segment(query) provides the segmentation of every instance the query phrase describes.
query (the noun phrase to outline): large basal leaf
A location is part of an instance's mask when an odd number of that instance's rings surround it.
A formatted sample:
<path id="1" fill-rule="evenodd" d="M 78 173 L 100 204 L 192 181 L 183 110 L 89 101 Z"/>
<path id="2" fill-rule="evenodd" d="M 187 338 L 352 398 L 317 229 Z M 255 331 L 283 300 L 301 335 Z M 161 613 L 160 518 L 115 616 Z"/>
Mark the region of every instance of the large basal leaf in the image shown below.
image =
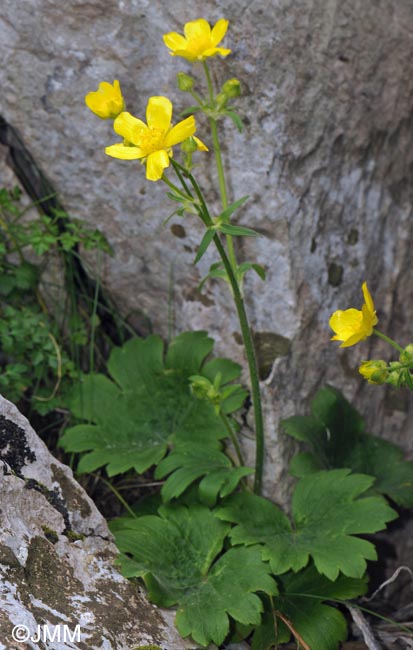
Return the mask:
<path id="1" fill-rule="evenodd" d="M 253 469 L 245 467 L 234 467 L 228 457 L 222 451 L 202 446 L 181 445 L 160 462 L 155 473 L 155 478 L 161 479 L 170 474 L 162 488 L 162 497 L 166 502 L 178 497 L 195 481 L 202 478 L 199 487 L 199 496 L 201 501 L 207 505 L 213 506 L 219 494 L 222 499 L 232 493 L 236 488 L 239 482 L 243 477 L 253 473 Z"/>
<path id="2" fill-rule="evenodd" d="M 244 624 L 259 624 L 263 607 L 261 599 L 256 595 L 257 590 L 271 595 L 277 593 L 276 583 L 270 576 L 270 566 L 263 562 L 258 549 L 241 547 L 229 550 L 219 557 L 229 526 L 216 518 L 208 508 L 195 505 L 190 507 L 161 507 L 159 517 L 149 516 L 130 521 L 124 529 L 116 525 L 113 529 L 118 547 L 130 556 L 126 566 L 129 575 L 143 576 L 152 601 L 161 606 L 177 605 L 176 626 L 183 637 L 190 635 L 199 644 L 206 647 L 211 641 L 218 645 L 223 642 L 230 629 L 230 617 Z"/>
<path id="3" fill-rule="evenodd" d="M 407 507 L 413 506 L 413 462 L 404 460 L 403 451 L 394 444 L 380 438 L 365 433 L 363 419 L 347 401 L 339 391 L 329 386 L 318 392 L 312 404 L 312 416 L 294 416 L 282 421 L 286 433 L 307 444 L 311 450 L 296 455 L 291 462 L 290 470 L 293 475 L 299 477 L 324 469 L 347 467 L 353 471 L 373 476 L 377 479 L 371 489 L 376 492 L 387 495 L 400 505 Z"/>
<path id="4" fill-rule="evenodd" d="M 373 479 L 365 475 L 351 474 L 349 470 L 321 471 L 304 478 L 297 484 L 292 501 L 292 511 L 293 523 L 272 503 L 258 496 L 250 494 L 238 494 L 228 498 L 225 506 L 217 510 L 217 517 L 237 524 L 230 534 L 233 544 L 262 544 L 262 555 L 264 560 L 268 560 L 275 575 L 282 574 L 289 570 L 298 571 L 307 565 L 311 556 L 318 572 L 325 575 L 331 580 L 335 580 L 341 572 L 350 577 L 359 578 L 364 574 L 367 560 L 376 560 L 375 548 L 371 543 L 353 535 L 372 533 L 384 528 L 386 523 L 397 516 L 382 497 L 376 496 L 364 497 L 360 496 L 371 486 Z"/>
<path id="5" fill-rule="evenodd" d="M 80 460 L 78 471 L 92 471 L 104 465 L 111 476 L 133 468 L 140 474 L 164 457 L 169 447 L 190 444 L 220 449 L 219 440 L 228 435 L 225 426 L 215 412 L 212 404 L 193 395 L 190 389 L 189 377 L 196 373 L 202 375 L 204 364 L 209 378 L 214 373 L 214 361 L 203 363 L 212 349 L 213 341 L 203 332 L 188 332 L 176 337 L 171 343 L 165 357 L 163 342 L 158 336 L 151 336 L 146 339 L 132 339 L 122 347 L 113 350 L 108 363 L 108 369 L 112 379 L 101 375 L 88 375 L 74 392 L 70 404 L 72 414 L 88 422 L 66 430 L 61 442 L 67 451 L 90 451 Z M 226 380 L 231 380 L 240 367 L 225 359 L 216 359 L 215 371 L 223 373 Z"/>
<path id="6" fill-rule="evenodd" d="M 334 583 L 318 573 L 311 564 L 309 567 L 295 574 L 290 572 L 278 579 L 280 594 L 272 599 L 272 603 L 267 599 L 262 623 L 256 630 L 253 637 L 252 650 L 266 650 L 273 647 L 278 643 L 284 643 L 288 641 L 291 635 L 292 628 L 312 650 L 338 650 L 339 643 L 345 640 L 347 633 L 347 625 L 344 617 L 334 604 L 329 605 L 325 601 L 341 601 L 351 599 L 364 594 L 366 590 L 366 579 L 353 579 L 340 575 Z M 281 616 L 289 623 L 290 629 L 283 620 Z"/>

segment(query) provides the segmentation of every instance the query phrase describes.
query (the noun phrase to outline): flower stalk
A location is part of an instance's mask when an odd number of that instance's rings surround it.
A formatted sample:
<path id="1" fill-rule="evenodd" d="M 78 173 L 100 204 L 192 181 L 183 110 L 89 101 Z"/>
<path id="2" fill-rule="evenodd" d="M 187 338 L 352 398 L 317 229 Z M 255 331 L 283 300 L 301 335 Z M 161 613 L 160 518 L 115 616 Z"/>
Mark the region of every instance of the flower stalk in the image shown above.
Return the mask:
<path id="1" fill-rule="evenodd" d="M 247 316 L 244 302 L 237 278 L 229 258 L 218 234 L 214 234 L 213 241 L 222 261 L 229 280 L 233 295 L 242 335 L 249 372 L 251 385 L 251 394 L 254 411 L 256 446 L 254 489 L 255 494 L 261 494 L 264 463 L 264 428 L 258 370 L 252 335 Z M 178 178 L 183 175 L 188 179 L 199 201 L 198 213 L 205 226 L 209 228 L 213 225 L 213 221 L 200 188 L 194 177 L 177 162 L 172 159 L 172 165 L 176 171 L 180 171 Z M 188 190 L 186 183 L 184 189 Z M 172 183 L 168 182 L 169 187 Z"/>
<path id="2" fill-rule="evenodd" d="M 217 171 L 222 207 L 224 211 L 228 206 L 228 197 L 226 185 L 224 169 L 223 165 L 221 148 L 218 135 L 217 120 L 213 117 L 209 115 L 209 122 L 211 133 Z M 213 108 L 215 103 L 213 87 L 210 73 L 207 62 L 205 60 L 203 63 L 207 84 L 211 109 Z M 226 235 L 227 246 L 229 258 L 233 269 L 236 270 L 237 265 L 233 243 L 233 239 L 231 235 Z"/>

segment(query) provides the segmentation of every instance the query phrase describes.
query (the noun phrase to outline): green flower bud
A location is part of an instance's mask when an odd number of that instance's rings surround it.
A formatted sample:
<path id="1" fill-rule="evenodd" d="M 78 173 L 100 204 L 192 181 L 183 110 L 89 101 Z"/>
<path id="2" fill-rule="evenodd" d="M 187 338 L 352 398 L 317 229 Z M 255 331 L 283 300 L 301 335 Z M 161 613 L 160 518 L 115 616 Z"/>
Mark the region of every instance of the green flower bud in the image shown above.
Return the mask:
<path id="1" fill-rule="evenodd" d="M 221 92 L 217 94 L 216 99 L 216 105 L 218 109 L 224 108 L 225 107 L 227 103 L 229 98 L 227 94 L 223 92 Z"/>
<path id="2" fill-rule="evenodd" d="M 381 384 L 385 383 L 388 377 L 389 373 L 386 362 L 382 360 L 372 360 L 363 362 L 359 368 L 360 374 L 371 384 Z"/>
<path id="3" fill-rule="evenodd" d="M 409 363 L 413 361 L 413 343 L 411 343 L 406 346 L 404 350 L 400 355 L 400 361 L 403 363 Z"/>
<path id="4" fill-rule="evenodd" d="M 196 141 L 192 135 L 185 140 L 183 142 L 181 145 L 181 149 L 184 153 L 189 154 L 191 154 L 198 150 L 198 145 Z"/>
<path id="5" fill-rule="evenodd" d="M 239 80 L 235 78 L 233 78 L 226 81 L 223 85 L 221 91 L 223 93 L 229 98 L 227 99 L 234 98 L 240 96 L 241 92 L 241 86 Z"/>
<path id="6" fill-rule="evenodd" d="M 400 372 L 396 370 L 391 372 L 390 373 L 386 381 L 386 383 L 387 383 L 396 387 L 400 387 Z"/>
<path id="7" fill-rule="evenodd" d="M 183 72 L 179 72 L 177 75 L 177 82 L 179 90 L 183 91 L 184 92 L 188 92 L 192 90 L 194 83 L 194 79 L 190 76 L 187 74 Z"/>

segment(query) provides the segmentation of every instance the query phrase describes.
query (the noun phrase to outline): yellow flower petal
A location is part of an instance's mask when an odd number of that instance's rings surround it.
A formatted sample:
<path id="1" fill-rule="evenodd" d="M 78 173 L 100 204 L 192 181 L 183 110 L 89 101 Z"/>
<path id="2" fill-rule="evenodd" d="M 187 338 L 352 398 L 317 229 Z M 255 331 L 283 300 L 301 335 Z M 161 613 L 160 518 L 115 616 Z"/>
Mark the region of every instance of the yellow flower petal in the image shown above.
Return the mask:
<path id="1" fill-rule="evenodd" d="M 195 61 L 200 60 L 199 56 L 196 54 L 190 52 L 186 49 L 178 49 L 173 52 L 170 53 L 174 56 L 179 56 L 191 62 Z"/>
<path id="2" fill-rule="evenodd" d="M 203 51 L 203 57 L 211 57 L 217 55 L 224 57 L 231 53 L 230 49 L 219 48 L 213 47 L 214 48 L 207 49 Z"/>
<path id="3" fill-rule="evenodd" d="M 228 27 L 229 21 L 224 19 L 219 19 L 211 31 L 211 43 L 215 46 L 223 39 L 226 33 Z"/>
<path id="4" fill-rule="evenodd" d="M 174 32 L 169 33 L 164 35 L 163 40 L 166 46 L 172 50 L 171 54 L 173 54 L 175 50 L 185 50 L 187 45 L 187 41 L 181 34 Z"/>
<path id="5" fill-rule="evenodd" d="M 363 317 L 361 310 L 349 309 L 344 311 L 340 310 L 334 312 L 329 321 L 330 328 L 337 334 L 332 340 L 345 340 L 359 330 L 362 323 Z"/>
<path id="6" fill-rule="evenodd" d="M 371 295 L 367 287 L 367 283 L 365 281 L 362 286 L 362 290 L 365 302 L 369 311 L 373 314 L 375 313 L 375 309 L 373 300 L 372 299 Z"/>
<path id="7" fill-rule="evenodd" d="M 158 129 L 165 132 L 170 128 L 172 113 L 172 103 L 168 98 L 161 96 L 154 96 L 149 99 L 147 106 L 146 113 L 147 123 L 150 129 Z"/>
<path id="8" fill-rule="evenodd" d="M 354 334 L 344 341 L 339 347 L 341 348 L 350 347 L 367 338 L 367 335 L 365 335 L 361 332 L 359 332 Z"/>
<path id="9" fill-rule="evenodd" d="M 143 133 L 145 133 L 148 129 L 144 122 L 133 116 L 128 112 L 123 112 L 114 120 L 114 129 L 116 133 L 135 145 L 139 145 L 140 139 Z"/>
<path id="10" fill-rule="evenodd" d="M 198 150 L 203 151 L 209 151 L 207 147 L 200 139 L 195 136 L 193 136 L 198 148 Z"/>
<path id="11" fill-rule="evenodd" d="M 150 154 L 147 159 L 146 164 L 146 177 L 148 180 L 155 181 L 160 180 L 163 174 L 163 170 L 169 166 L 169 156 L 165 150 L 161 150 Z"/>
<path id="12" fill-rule="evenodd" d="M 174 126 L 165 137 L 165 147 L 168 148 L 173 146 L 185 140 L 194 134 L 196 130 L 196 125 L 194 116 L 191 116 L 183 120 Z"/>
<path id="13" fill-rule="evenodd" d="M 211 36 L 211 28 L 209 24 L 206 20 L 201 18 L 194 21 L 189 22 L 185 24 L 184 29 L 184 34 L 188 41 L 193 40 L 209 40 Z"/>
<path id="14" fill-rule="evenodd" d="M 115 144 L 105 148 L 105 153 L 110 156 L 116 158 L 126 160 L 133 160 L 142 158 L 144 155 L 139 148 L 132 146 L 126 146 L 123 144 Z"/>

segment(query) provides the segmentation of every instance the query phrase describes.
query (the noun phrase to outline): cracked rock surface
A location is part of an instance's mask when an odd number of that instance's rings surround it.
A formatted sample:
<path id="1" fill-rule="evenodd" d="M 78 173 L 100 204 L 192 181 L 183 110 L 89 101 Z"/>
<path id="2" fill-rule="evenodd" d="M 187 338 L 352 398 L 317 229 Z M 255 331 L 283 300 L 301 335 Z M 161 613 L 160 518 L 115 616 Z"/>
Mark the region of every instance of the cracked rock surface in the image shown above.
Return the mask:
<path id="1" fill-rule="evenodd" d="M 16 407 L 0 396 L 0 650 L 95 650 L 126 650 L 143 645 L 155 645 L 167 650 L 179 650 L 190 647 L 179 636 L 172 625 L 172 617 L 148 602 L 137 586 L 122 577 L 113 564 L 117 553 L 105 520 L 87 495 L 74 479 L 71 470 L 55 459 Z M 52 632 L 57 629 L 55 641 L 18 643 L 12 639 L 12 629 L 18 625 L 26 626 L 34 640 L 40 626 L 42 635 L 45 626 Z"/>

